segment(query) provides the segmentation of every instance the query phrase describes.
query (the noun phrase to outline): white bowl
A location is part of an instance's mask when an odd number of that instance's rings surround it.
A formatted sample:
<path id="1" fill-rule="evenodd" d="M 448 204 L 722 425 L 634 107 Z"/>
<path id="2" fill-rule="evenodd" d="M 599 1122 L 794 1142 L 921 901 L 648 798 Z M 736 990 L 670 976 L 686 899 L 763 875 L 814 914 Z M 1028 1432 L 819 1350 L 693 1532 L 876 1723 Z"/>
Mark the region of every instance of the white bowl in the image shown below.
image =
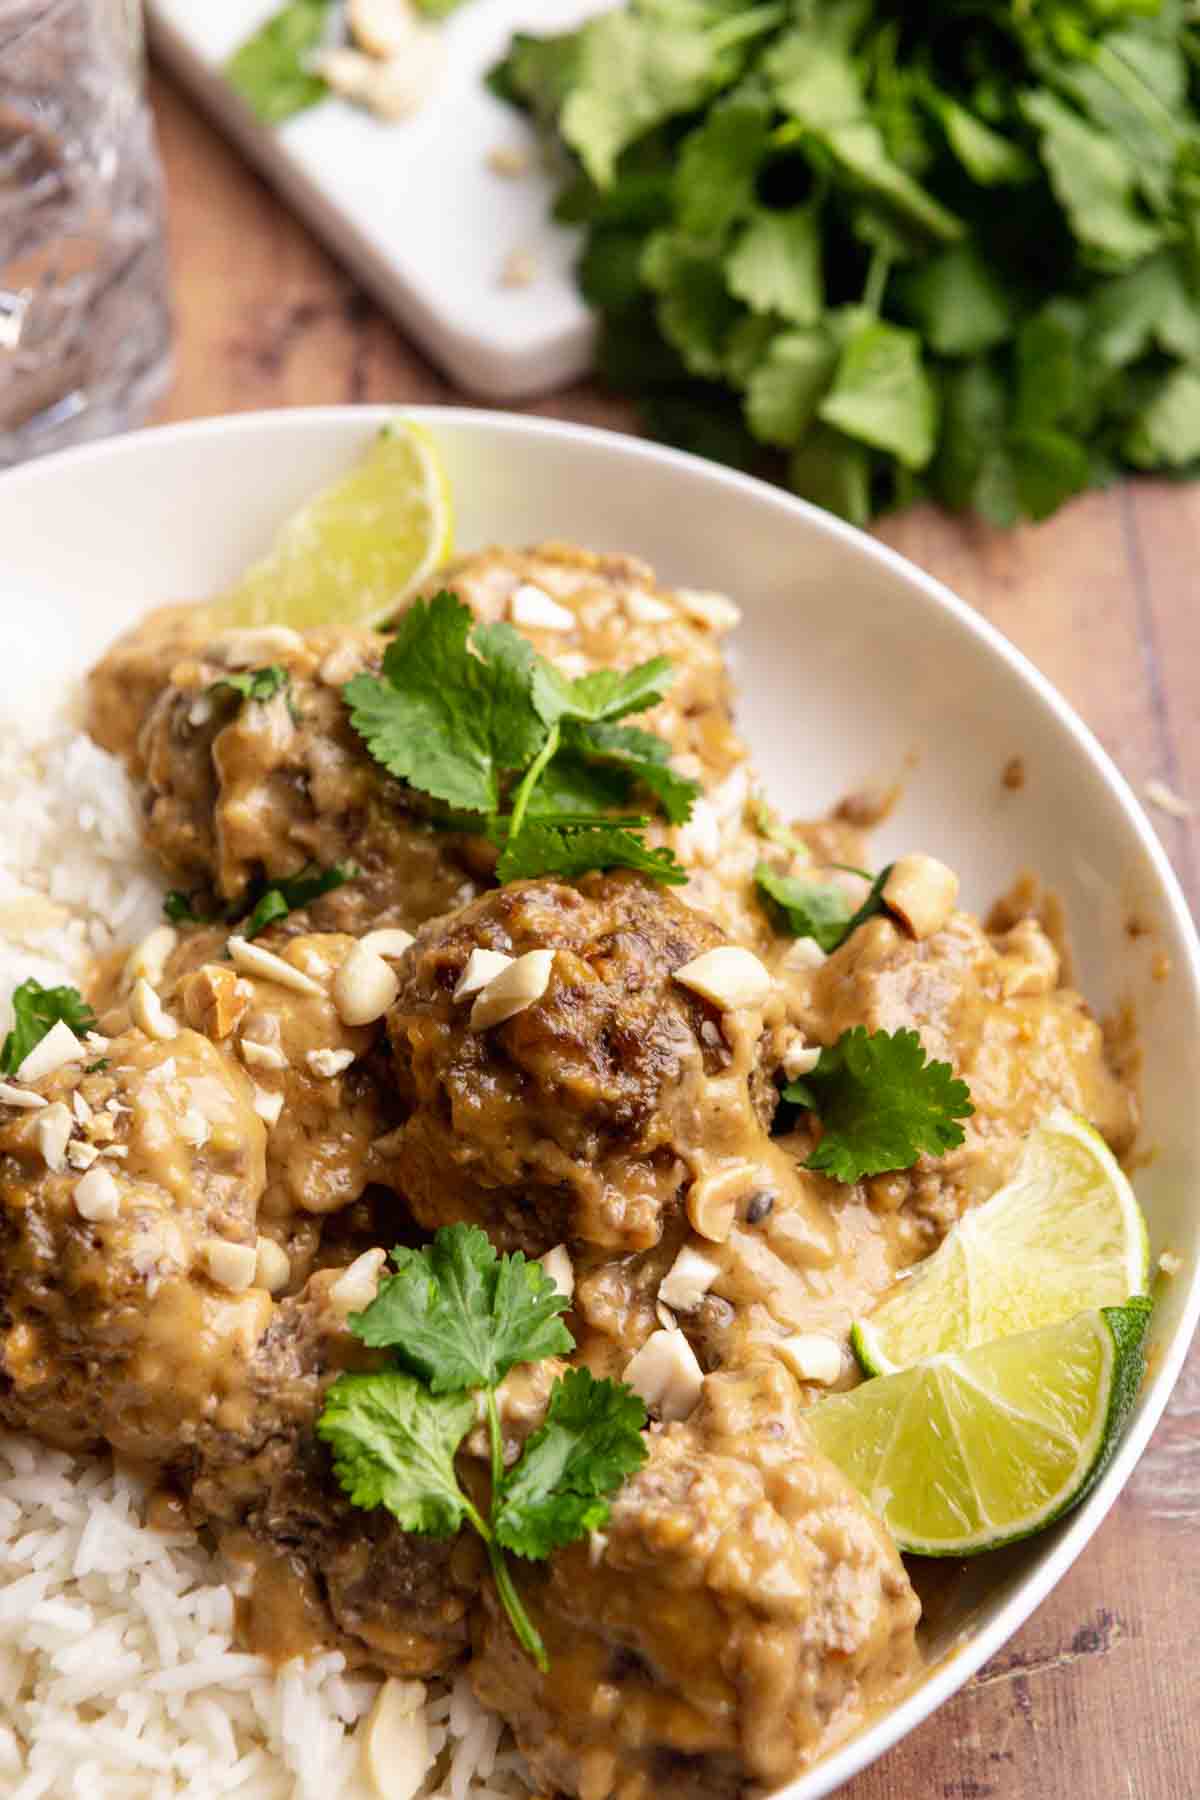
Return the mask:
<path id="1" fill-rule="evenodd" d="M 932 1673 L 909 1699 L 786 1790 L 790 1800 L 817 1800 L 865 1766 L 937 1707 L 1023 1623 L 1081 1551 L 1119 1493 L 1166 1403 L 1200 1309 L 1200 947 L 1170 865 L 1131 791 L 1095 739 L 1054 690 L 1008 642 L 939 584 L 873 540 L 775 489 L 701 461 L 607 433 L 484 412 L 414 408 L 437 438 L 452 474 L 462 548 L 556 537 L 644 556 L 671 582 L 728 591 L 744 603 L 745 621 L 734 642 L 744 725 L 774 800 L 794 813 L 819 811 L 852 787 L 905 773 L 903 800 L 878 834 L 881 857 L 914 846 L 943 857 L 962 872 L 965 904 L 982 910 L 1022 869 L 1034 868 L 1067 903 L 1080 986 L 1099 1013 L 1132 1001 L 1144 1044 L 1144 1145 L 1156 1154 L 1136 1179 L 1156 1251 L 1169 1244 L 1185 1263 L 1154 1314 L 1150 1374 L 1116 1458 L 1088 1501 L 1057 1528 L 974 1569 L 975 1588 L 945 1625 Z M 0 477 L 0 685 L 7 704 L 21 699 L 19 662 L 3 643 L 9 625 L 55 634 L 63 675 L 77 671 L 149 604 L 215 591 L 267 543 L 278 520 L 354 457 L 389 414 L 385 409 L 316 409 L 229 418 L 151 431 L 51 458 Z M 1173 971 L 1165 983 L 1151 979 L 1150 958 L 1123 929 L 1132 910 L 1152 924 Z M 999 772 L 1014 753 L 1024 756 L 1029 778 L 1018 793 L 1002 785 Z"/>

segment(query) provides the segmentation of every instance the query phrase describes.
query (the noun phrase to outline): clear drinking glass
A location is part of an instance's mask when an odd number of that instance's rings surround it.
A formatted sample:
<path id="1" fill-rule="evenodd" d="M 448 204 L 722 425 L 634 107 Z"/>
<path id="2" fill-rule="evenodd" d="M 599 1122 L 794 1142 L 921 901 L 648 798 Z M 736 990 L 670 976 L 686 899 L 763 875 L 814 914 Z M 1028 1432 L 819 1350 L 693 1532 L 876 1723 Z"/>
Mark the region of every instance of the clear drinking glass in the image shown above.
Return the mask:
<path id="1" fill-rule="evenodd" d="M 164 391 L 170 367 L 170 328 L 161 177 L 143 85 L 143 49 L 139 0 L 0 0 L 0 466 L 124 428 L 142 419 Z"/>

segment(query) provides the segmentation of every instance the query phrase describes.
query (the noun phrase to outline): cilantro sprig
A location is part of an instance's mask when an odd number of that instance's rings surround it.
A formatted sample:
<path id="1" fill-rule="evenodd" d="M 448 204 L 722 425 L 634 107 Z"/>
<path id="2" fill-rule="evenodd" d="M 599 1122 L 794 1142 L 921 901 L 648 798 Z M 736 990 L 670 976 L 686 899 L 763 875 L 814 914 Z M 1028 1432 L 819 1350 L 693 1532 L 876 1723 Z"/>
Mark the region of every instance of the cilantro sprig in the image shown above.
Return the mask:
<path id="1" fill-rule="evenodd" d="M 834 1045 L 824 1047 L 813 1071 L 782 1089 L 783 1100 L 815 1112 L 821 1121 L 822 1138 L 804 1165 L 848 1185 L 874 1174 L 911 1167 L 922 1153 L 940 1155 L 962 1144 L 965 1134 L 959 1121 L 975 1112 L 966 1083 L 955 1077 L 949 1063 L 928 1060 L 916 1030 L 870 1031 L 860 1025 L 843 1032 Z"/>
<path id="2" fill-rule="evenodd" d="M 63 1021 L 78 1037 L 96 1028 L 96 1016 L 76 988 L 69 986 L 46 988 L 34 978 L 28 978 L 14 990 L 11 1000 L 14 1022 L 0 1049 L 0 1074 L 9 1075 L 17 1071 L 28 1055 L 58 1022 Z"/>
<path id="3" fill-rule="evenodd" d="M 568 680 L 508 624 L 478 625 L 457 596 L 444 592 L 407 610 L 385 654 L 380 675 L 359 674 L 342 689 L 353 725 L 375 759 L 393 775 L 446 808 L 449 821 L 489 837 L 501 851 L 499 878 L 552 873 L 571 875 L 613 866 L 638 868 L 660 881 L 678 884 L 687 878 L 671 850 L 652 851 L 639 834 L 649 821 L 640 812 L 619 816 L 639 792 L 649 796 L 671 823 L 685 823 L 700 789 L 670 768 L 670 745 L 654 734 L 622 721 L 660 702 L 674 675 L 668 659 L 657 657 L 626 671 L 602 670 Z"/>
<path id="4" fill-rule="evenodd" d="M 249 892 L 230 906 L 210 914 L 198 913 L 196 896 L 179 889 L 170 890 L 164 898 L 163 911 L 168 920 L 176 924 L 231 924 L 242 920 L 241 934 L 248 939 L 256 937 L 269 925 L 356 878 L 359 872 L 353 863 L 336 863 L 325 869 L 314 863 L 308 863 L 295 876 L 268 883 L 261 879 L 251 884 Z"/>
<path id="5" fill-rule="evenodd" d="M 355 1506 L 386 1508 L 406 1531 L 445 1538 L 469 1524 L 486 1545 L 496 1587 L 520 1643 L 544 1671 L 548 1666 L 544 1645 L 518 1594 L 504 1552 L 538 1561 L 607 1521 L 611 1493 L 645 1461 L 645 1406 L 632 1389 L 577 1368 L 554 1382 L 544 1423 L 530 1436 L 517 1463 L 505 1469 L 497 1389 L 512 1367 L 572 1351 L 575 1344 L 561 1316 L 569 1303 L 539 1266 L 518 1254 L 499 1257 L 481 1228 L 457 1225 L 441 1229 L 428 1247 L 392 1251 L 395 1272 L 383 1280 L 372 1304 L 349 1320 L 349 1328 L 367 1346 L 392 1352 L 392 1366 L 370 1374 L 341 1374 L 329 1389 L 316 1432 L 331 1447 L 336 1478 Z M 459 1484 L 453 1460 L 477 1417 L 476 1396 L 482 1397 L 490 1444 L 491 1499 L 485 1516 Z"/>

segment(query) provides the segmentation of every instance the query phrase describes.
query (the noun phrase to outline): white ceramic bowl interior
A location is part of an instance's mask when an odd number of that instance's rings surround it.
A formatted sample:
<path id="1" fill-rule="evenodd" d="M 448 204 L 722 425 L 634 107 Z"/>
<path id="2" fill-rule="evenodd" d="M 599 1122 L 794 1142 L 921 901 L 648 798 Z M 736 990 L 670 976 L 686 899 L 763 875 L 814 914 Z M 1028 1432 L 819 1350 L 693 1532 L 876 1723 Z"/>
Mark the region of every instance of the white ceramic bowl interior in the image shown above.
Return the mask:
<path id="1" fill-rule="evenodd" d="M 1154 1156 L 1136 1177 L 1156 1252 L 1169 1245 L 1185 1264 L 1155 1311 L 1151 1371 L 1119 1455 L 1085 1505 L 1056 1529 L 973 1570 L 973 1583 L 942 1630 L 939 1661 L 912 1698 L 788 1789 L 789 1800 L 818 1800 L 872 1760 L 938 1705 L 1025 1620 L 1087 1543 L 1142 1451 L 1180 1368 L 1200 1304 L 1200 947 L 1167 860 L 1129 788 L 1080 720 L 1016 650 L 943 587 L 874 541 L 775 489 L 691 458 L 606 433 L 482 412 L 417 409 L 439 442 L 453 478 L 461 548 L 553 538 L 643 555 L 669 581 L 733 593 L 746 610 L 734 647 L 743 723 L 773 800 L 794 815 L 819 812 L 850 789 L 904 775 L 903 799 L 878 835 L 880 857 L 919 846 L 962 871 L 965 905 L 982 910 L 1024 869 L 1034 869 L 1066 901 L 1080 986 L 1099 1013 L 1133 1003 L 1143 1046 L 1144 1145 Z M 0 696 L 25 700 L 22 640 L 53 641 L 63 677 L 75 672 L 150 604 L 217 591 L 266 545 L 276 524 L 321 483 L 345 468 L 389 414 L 381 409 L 323 409 L 230 418 L 148 432 L 50 459 L 0 477 Z M 1029 774 L 1017 793 L 1000 782 L 1002 766 L 1019 752 Z M 1123 929 L 1131 910 L 1153 925 L 1152 950 Z M 1171 958 L 1170 980 L 1152 980 L 1153 951 Z"/>

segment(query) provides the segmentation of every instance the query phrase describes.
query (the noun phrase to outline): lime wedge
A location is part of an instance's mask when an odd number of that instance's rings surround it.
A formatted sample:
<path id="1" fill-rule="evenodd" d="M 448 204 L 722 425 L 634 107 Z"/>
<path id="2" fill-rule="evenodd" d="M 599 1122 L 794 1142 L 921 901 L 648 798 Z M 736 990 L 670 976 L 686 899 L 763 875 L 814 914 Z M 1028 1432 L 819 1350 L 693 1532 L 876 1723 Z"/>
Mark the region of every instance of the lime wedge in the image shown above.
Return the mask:
<path id="1" fill-rule="evenodd" d="M 1060 1321 L 1089 1309 L 1120 1304 L 1148 1290 L 1149 1248 L 1145 1222 L 1129 1182 L 1098 1133 L 1074 1115 L 1059 1107 L 1030 1134 L 1014 1179 L 957 1223 L 937 1251 L 891 1291 L 867 1318 L 855 1324 L 850 1341 L 866 1374 L 890 1374 L 935 1354 L 958 1351 Z"/>
<path id="2" fill-rule="evenodd" d="M 300 629 L 325 624 L 369 626 L 380 623 L 448 560 L 453 540 L 453 507 L 448 479 L 432 440 L 422 428 L 399 419 L 383 430 L 351 472 L 313 497 L 284 524 L 267 554 L 251 567 L 228 594 L 215 600 L 209 609 L 214 624 L 221 627 L 281 624 Z"/>
<path id="3" fill-rule="evenodd" d="M 1145 1370 L 1141 1345 L 1152 1305 L 1142 1297 L 1123 1307 L 1091 1310 L 1065 1322 L 925 1362 L 817 1404 L 805 1415 L 819 1446 L 882 1517 L 901 1550 L 928 1556 L 970 1556 L 1028 1536 L 1046 1526 L 1085 1497 L 1110 1459 Z"/>

